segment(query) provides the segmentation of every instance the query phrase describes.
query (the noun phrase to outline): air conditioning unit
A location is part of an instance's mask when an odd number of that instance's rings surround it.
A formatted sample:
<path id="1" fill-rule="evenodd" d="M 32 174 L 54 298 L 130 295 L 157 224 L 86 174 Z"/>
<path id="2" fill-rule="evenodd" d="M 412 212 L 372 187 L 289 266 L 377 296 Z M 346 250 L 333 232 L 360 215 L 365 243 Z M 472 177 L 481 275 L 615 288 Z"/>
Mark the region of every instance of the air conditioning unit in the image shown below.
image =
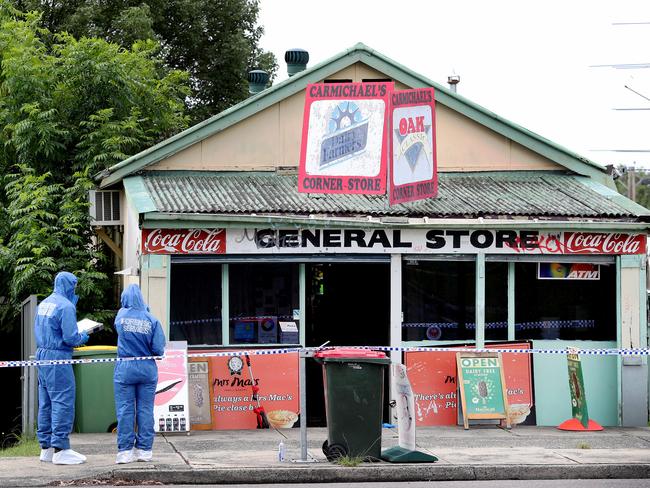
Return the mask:
<path id="1" fill-rule="evenodd" d="M 104 226 L 123 225 L 122 214 L 120 206 L 120 191 L 112 190 L 93 190 L 89 191 L 90 207 L 91 225 L 96 226 Z"/>

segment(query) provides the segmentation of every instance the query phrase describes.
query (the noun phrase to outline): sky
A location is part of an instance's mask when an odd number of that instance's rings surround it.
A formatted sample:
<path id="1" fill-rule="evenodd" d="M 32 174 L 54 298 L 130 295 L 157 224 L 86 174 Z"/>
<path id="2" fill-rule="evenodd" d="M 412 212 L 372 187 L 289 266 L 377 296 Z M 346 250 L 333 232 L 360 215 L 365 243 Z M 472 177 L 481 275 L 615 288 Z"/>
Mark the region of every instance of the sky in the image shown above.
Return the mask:
<path id="1" fill-rule="evenodd" d="M 287 78 L 284 54 L 287 49 L 299 47 L 309 51 L 311 66 L 361 42 L 437 83 L 447 86 L 447 76 L 459 75 L 458 93 L 499 115 L 598 163 L 632 166 L 650 169 L 650 110 L 614 110 L 624 108 L 650 108 L 650 0 L 544 0 L 445 0 L 406 0 L 389 2 L 382 0 L 261 0 L 259 22 L 265 30 L 260 47 L 274 53 L 279 63 L 277 82 Z M 622 69 L 608 66 L 638 64 L 648 67 Z"/>

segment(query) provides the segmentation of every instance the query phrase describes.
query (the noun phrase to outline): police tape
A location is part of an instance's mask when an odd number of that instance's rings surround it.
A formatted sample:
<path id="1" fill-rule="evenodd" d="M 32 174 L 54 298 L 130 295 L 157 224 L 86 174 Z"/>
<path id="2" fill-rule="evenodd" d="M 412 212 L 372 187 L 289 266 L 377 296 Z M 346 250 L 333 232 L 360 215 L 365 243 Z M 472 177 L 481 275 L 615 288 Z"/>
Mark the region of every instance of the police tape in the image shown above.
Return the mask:
<path id="1" fill-rule="evenodd" d="M 650 356 L 650 348 L 636 348 L 586 349 L 574 348 L 550 349 L 493 347 L 489 348 L 453 347 L 420 347 L 398 346 L 337 346 L 322 348 L 313 347 L 305 348 L 301 347 L 270 349 L 236 350 L 204 352 L 174 352 L 168 356 L 116 357 L 46 360 L 0 361 L 0 368 L 85 364 L 108 363 L 154 360 L 163 360 L 170 357 L 203 358 L 240 356 L 247 354 L 251 356 L 260 355 L 273 355 L 293 353 L 312 353 L 340 348 L 348 350 L 352 349 L 380 351 L 385 352 L 398 352 L 471 353 L 536 354 L 559 355 L 573 354 L 591 356 Z"/>

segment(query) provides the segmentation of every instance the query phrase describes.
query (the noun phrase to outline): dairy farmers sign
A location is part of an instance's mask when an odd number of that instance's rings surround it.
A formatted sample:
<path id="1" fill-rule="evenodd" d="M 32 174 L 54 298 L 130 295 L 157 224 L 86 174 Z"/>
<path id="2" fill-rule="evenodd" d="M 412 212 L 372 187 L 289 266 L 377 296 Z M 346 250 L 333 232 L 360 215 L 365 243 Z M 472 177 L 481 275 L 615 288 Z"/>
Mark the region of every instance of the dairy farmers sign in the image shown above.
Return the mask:
<path id="1" fill-rule="evenodd" d="M 351 83 L 311 84 L 307 86 L 306 93 L 299 169 L 298 188 L 300 192 L 321 193 L 382 194 L 386 192 L 387 145 L 385 135 L 389 105 L 389 96 L 393 89 L 393 82 L 385 83 Z"/>
<path id="2" fill-rule="evenodd" d="M 574 232 L 545 232 L 533 230 L 397 229 L 143 229 L 142 234 L 142 254 L 306 254 L 329 253 L 360 253 L 375 254 L 390 253 L 413 254 L 474 254 L 481 252 L 488 254 L 548 254 L 552 255 L 573 254 L 646 254 L 646 235 L 640 234 Z"/>

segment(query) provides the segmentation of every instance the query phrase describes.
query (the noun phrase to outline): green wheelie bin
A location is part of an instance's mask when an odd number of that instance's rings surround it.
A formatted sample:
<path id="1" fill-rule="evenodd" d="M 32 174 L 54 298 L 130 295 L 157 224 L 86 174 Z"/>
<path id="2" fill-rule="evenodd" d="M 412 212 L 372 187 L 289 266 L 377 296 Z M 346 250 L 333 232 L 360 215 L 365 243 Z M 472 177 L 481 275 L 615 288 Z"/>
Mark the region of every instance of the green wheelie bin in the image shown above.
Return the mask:
<path id="1" fill-rule="evenodd" d="M 325 407 L 328 431 L 328 438 L 323 445 L 323 451 L 328 460 L 333 461 L 344 456 L 359 457 L 366 461 L 375 461 L 380 459 L 382 426 L 384 369 L 390 362 L 384 353 L 367 349 L 347 348 L 335 348 L 318 352 L 314 356 L 316 360 L 322 363 L 325 394 Z"/>
<path id="2" fill-rule="evenodd" d="M 73 368 L 75 376 L 76 390 L 74 431 L 81 433 L 95 433 L 110 432 L 116 427 L 117 423 L 114 398 L 113 377 L 115 362 L 98 363 L 74 364 Z M 86 346 L 73 349 L 73 359 L 89 359 L 114 358 L 117 354 L 117 346 Z"/>

